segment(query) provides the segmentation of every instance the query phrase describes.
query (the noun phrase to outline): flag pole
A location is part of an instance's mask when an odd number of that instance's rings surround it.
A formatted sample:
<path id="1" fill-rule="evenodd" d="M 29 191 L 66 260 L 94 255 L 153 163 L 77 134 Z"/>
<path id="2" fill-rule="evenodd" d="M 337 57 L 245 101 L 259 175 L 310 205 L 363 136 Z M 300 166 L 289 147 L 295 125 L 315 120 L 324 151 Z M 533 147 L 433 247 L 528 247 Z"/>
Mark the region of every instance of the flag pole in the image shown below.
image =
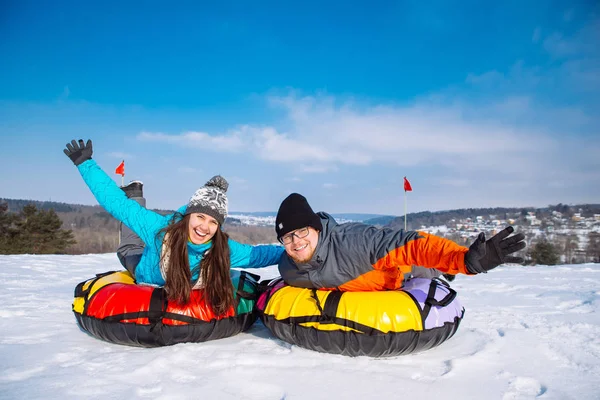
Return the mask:
<path id="1" fill-rule="evenodd" d="M 404 229 L 406 232 L 407 228 L 407 192 L 405 189 L 404 194 L 405 192 L 404 199 Z"/>
<path id="2" fill-rule="evenodd" d="M 115 170 L 115 174 L 117 174 L 121 175 L 121 188 L 124 188 L 124 181 L 125 169 L 124 160 L 122 160 L 122 161 L 117 167 Z M 118 223 L 118 241 L 119 245 L 121 243 L 122 235 L 122 223 Z"/>
<path id="3" fill-rule="evenodd" d="M 405 194 L 404 199 L 404 229 L 406 232 L 407 228 L 407 193 L 408 191 L 412 191 L 412 187 L 409 182 L 405 175 L 403 186 Z"/>
<path id="4" fill-rule="evenodd" d="M 115 170 L 115 173 L 121 175 L 121 187 L 124 187 L 124 181 L 125 169 L 124 160 L 122 160 L 122 161 L 119 165 Z"/>

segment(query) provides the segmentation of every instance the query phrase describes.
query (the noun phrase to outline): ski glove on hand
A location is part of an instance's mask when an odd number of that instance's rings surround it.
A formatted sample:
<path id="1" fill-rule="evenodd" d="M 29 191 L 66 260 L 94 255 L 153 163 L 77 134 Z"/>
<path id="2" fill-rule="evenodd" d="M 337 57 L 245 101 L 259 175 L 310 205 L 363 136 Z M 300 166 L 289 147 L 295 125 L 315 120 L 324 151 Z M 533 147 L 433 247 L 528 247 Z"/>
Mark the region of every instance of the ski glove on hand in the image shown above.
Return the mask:
<path id="1" fill-rule="evenodd" d="M 486 241 L 484 233 L 480 233 L 465 255 L 465 263 L 468 271 L 473 274 L 480 273 L 486 273 L 490 270 L 495 268 L 501 264 L 508 262 L 513 263 L 520 263 L 524 260 L 519 257 L 509 256 L 513 253 L 526 248 L 525 237 L 523 233 L 519 233 L 513 236 L 507 237 L 515 230 L 511 225 L 494 236 L 490 239 Z"/>
<path id="2" fill-rule="evenodd" d="M 92 141 L 88 140 L 84 146 L 84 142 L 81 138 L 78 141 L 72 140 L 71 143 L 66 144 L 67 149 L 64 149 L 64 153 L 71 159 L 75 166 L 77 166 L 86 161 L 92 158 L 92 152 L 93 154 L 92 145 Z"/>

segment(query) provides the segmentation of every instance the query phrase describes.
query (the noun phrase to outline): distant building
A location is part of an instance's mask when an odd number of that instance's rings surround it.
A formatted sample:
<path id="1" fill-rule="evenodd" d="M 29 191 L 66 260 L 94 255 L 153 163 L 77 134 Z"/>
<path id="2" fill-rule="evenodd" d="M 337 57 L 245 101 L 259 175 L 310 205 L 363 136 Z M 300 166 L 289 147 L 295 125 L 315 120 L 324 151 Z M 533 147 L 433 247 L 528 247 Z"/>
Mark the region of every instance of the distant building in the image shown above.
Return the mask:
<path id="1" fill-rule="evenodd" d="M 528 212 L 528 214 L 525 218 L 529 221 L 530 225 L 535 226 L 541 225 L 542 220 L 537 219 L 535 212 Z"/>

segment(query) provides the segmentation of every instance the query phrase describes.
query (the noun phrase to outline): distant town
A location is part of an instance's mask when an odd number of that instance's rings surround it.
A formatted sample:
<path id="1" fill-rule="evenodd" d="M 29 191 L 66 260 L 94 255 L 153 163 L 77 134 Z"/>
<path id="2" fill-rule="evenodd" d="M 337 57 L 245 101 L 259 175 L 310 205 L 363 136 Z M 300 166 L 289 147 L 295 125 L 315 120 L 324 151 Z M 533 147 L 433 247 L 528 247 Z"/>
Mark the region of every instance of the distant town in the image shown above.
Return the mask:
<path id="1" fill-rule="evenodd" d="M 448 224 L 440 226 L 421 226 L 418 230 L 454 239 L 460 238 L 464 242 L 470 242 L 481 232 L 486 232 L 491 236 L 508 225 L 514 226 L 516 230 L 524 233 L 530 248 L 540 241 L 546 241 L 555 245 L 559 254 L 561 263 L 573 263 L 600 262 L 600 213 L 594 213 L 585 217 L 582 212 L 574 212 L 567 215 L 555 210 L 548 215 L 534 211 L 527 211 L 525 215 L 516 212 L 512 217 L 504 219 L 492 214 L 488 215 L 478 215 L 473 218 L 453 219 Z"/>

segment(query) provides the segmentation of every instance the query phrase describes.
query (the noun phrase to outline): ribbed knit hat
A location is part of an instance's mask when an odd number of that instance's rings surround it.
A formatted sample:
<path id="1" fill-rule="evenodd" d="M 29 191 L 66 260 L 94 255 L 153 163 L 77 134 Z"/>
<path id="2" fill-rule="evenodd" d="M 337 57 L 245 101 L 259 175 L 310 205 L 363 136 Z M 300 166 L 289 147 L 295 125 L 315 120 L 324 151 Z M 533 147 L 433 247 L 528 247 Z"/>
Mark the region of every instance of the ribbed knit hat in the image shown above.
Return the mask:
<path id="1" fill-rule="evenodd" d="M 322 224 L 318 215 L 312 210 L 305 197 L 297 193 L 293 193 L 281 202 L 276 218 L 275 226 L 278 239 L 290 232 L 305 227 L 311 227 L 320 231 L 322 230 Z"/>
<path id="2" fill-rule="evenodd" d="M 204 213 L 214 218 L 222 225 L 227 215 L 228 209 L 228 200 L 226 194 L 228 187 L 228 183 L 222 176 L 218 175 L 213 177 L 202 187 L 198 189 L 190 199 L 186 209 L 186 215 L 192 213 Z"/>

